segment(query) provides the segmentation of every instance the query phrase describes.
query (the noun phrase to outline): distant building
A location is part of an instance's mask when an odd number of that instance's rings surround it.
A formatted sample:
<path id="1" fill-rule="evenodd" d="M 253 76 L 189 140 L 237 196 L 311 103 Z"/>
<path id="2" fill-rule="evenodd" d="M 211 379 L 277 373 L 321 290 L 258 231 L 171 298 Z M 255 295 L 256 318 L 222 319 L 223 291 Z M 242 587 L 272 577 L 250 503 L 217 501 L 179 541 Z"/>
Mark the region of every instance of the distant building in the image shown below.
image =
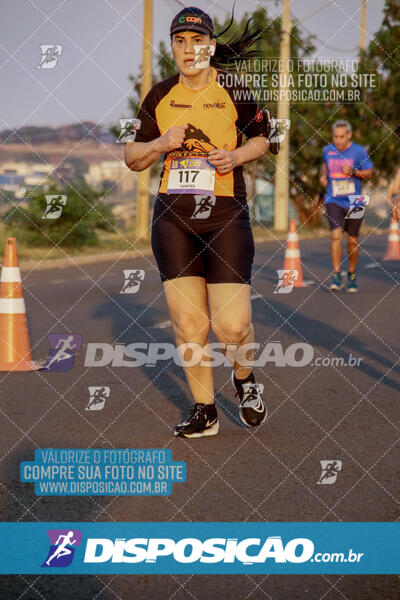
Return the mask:
<path id="1" fill-rule="evenodd" d="M 27 189 L 31 189 L 39 186 L 43 186 L 48 178 L 54 171 L 55 166 L 41 163 L 32 163 L 13 161 L 8 161 L 0 164 L 0 189 L 14 192 L 17 197 L 22 197 Z"/>
<path id="2" fill-rule="evenodd" d="M 18 197 L 23 197 L 26 191 L 38 187 L 45 186 L 47 179 L 51 176 L 56 178 L 58 171 L 56 165 L 18 161 L 7 161 L 0 164 L 0 189 L 11 191 Z M 101 192 L 104 188 L 104 184 L 116 184 L 113 186 L 113 193 L 128 194 L 136 190 L 136 178 L 134 173 L 128 169 L 123 161 L 114 160 L 116 161 L 102 161 L 90 164 L 88 171 L 84 176 L 88 184 Z"/>
<path id="3" fill-rule="evenodd" d="M 98 190 L 102 190 L 103 188 L 104 182 L 114 183 L 113 190 L 114 193 L 127 194 L 136 190 L 136 177 L 134 173 L 127 168 L 126 164 L 122 161 L 114 160 L 116 161 L 102 161 L 98 163 L 93 163 L 89 165 L 89 170 L 85 177 L 88 184 Z"/>

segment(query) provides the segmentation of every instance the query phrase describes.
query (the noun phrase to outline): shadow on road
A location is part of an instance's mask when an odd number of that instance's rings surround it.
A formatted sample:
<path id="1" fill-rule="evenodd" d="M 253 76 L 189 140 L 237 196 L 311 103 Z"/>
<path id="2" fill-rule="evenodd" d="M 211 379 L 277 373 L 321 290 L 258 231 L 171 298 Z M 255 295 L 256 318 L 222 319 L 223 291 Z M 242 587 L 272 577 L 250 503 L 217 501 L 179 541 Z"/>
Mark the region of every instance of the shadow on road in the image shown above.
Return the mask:
<path id="1" fill-rule="evenodd" d="M 166 313 L 153 306 L 149 312 L 147 304 L 138 302 L 138 298 L 130 294 L 114 294 L 105 302 L 97 307 L 92 316 L 97 320 L 102 319 L 107 319 L 111 321 L 113 340 L 108 340 L 109 342 L 125 344 L 139 342 L 176 343 L 172 327 L 157 330 L 154 325 L 165 320 Z M 192 398 L 183 368 L 176 364 L 173 359 L 166 361 L 161 361 L 155 366 L 149 366 L 131 367 L 132 372 L 138 368 L 152 385 L 151 395 L 155 387 L 165 400 L 173 403 L 181 412 L 183 418 L 187 416 L 193 406 Z M 240 427 L 244 427 L 239 418 L 237 404 L 229 399 L 219 391 L 216 395 L 217 403 L 224 411 L 228 419 Z M 134 377 L 132 377 L 132 381 L 129 385 L 135 390 Z M 124 368 L 127 372 L 130 368 Z M 225 369 L 230 373 L 230 369 Z M 232 397 L 234 392 L 232 387 Z"/>
<path id="2" fill-rule="evenodd" d="M 346 351 L 364 359 L 356 368 L 363 373 L 398 392 L 400 384 L 384 373 L 390 369 L 396 373 L 400 373 L 399 366 L 393 367 L 395 360 L 391 361 L 368 347 L 357 336 L 350 334 L 345 336 L 342 331 L 327 323 L 318 320 L 314 314 L 311 319 L 300 312 L 294 313 L 292 309 L 282 303 L 265 298 L 265 302 L 272 308 L 268 318 L 268 325 L 299 339 L 298 331 L 305 338 L 298 341 L 304 341 L 312 345 L 316 349 L 323 349 L 327 351 L 323 356 L 330 356 L 343 357 Z M 380 371 L 369 362 L 365 362 L 367 358 L 381 365 L 384 368 Z M 344 336 L 345 338 L 339 345 L 337 349 L 332 350 Z M 396 354 L 400 354 L 400 349 L 392 349 Z M 255 311 L 253 320 L 257 320 L 257 311 Z M 265 314 L 261 323 L 265 326 Z"/>

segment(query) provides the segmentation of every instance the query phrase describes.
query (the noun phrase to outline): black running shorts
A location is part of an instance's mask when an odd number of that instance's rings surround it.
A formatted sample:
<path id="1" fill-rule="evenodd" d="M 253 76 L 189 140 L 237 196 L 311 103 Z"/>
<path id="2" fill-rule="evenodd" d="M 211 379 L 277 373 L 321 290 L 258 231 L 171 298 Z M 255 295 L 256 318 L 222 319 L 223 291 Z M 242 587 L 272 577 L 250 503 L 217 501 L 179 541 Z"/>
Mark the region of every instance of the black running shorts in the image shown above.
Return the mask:
<path id="1" fill-rule="evenodd" d="M 195 276 L 204 277 L 208 283 L 251 283 L 251 272 L 255 249 L 249 218 L 248 206 L 245 199 L 219 196 L 205 196 L 185 194 L 174 196 L 159 193 L 154 208 L 152 226 L 152 247 L 162 281 L 170 280 L 178 277 Z"/>
<path id="2" fill-rule="evenodd" d="M 338 228 L 340 228 L 348 234 L 353 237 L 358 237 L 360 229 L 363 219 L 350 219 L 345 217 L 349 210 L 348 208 L 345 208 L 335 203 L 327 203 L 325 205 L 327 218 L 330 226 L 331 230 Z"/>

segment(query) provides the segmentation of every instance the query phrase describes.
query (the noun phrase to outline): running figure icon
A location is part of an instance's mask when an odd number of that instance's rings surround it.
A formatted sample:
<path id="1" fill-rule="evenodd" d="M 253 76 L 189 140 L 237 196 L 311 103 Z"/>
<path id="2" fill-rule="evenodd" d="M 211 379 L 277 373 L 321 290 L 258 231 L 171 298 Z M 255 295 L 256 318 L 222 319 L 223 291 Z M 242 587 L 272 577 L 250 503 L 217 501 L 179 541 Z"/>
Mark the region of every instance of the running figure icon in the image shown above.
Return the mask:
<path id="1" fill-rule="evenodd" d="M 278 274 L 279 280 L 277 285 L 273 293 L 290 293 L 293 289 L 294 285 L 298 278 L 298 271 L 293 269 L 289 270 L 277 270 Z"/>
<path id="2" fill-rule="evenodd" d="M 85 410 L 96 411 L 103 409 L 106 401 L 110 395 L 110 387 L 106 386 L 99 386 L 97 387 L 93 386 L 89 386 L 89 392 L 90 396 L 88 404 Z"/>
<path id="3" fill-rule="evenodd" d="M 64 360 L 71 359 L 71 353 L 66 352 L 68 350 L 72 351 L 78 349 L 76 344 L 73 344 L 74 336 L 69 334 L 67 338 L 60 338 L 55 348 L 57 351 L 52 357 L 44 368 L 45 369 L 50 370 L 51 365 L 54 363 L 58 363 Z M 59 346 L 61 342 L 61 348 Z"/>
<path id="4" fill-rule="evenodd" d="M 326 484 L 330 485 L 335 483 L 337 479 L 338 474 L 342 469 L 342 461 L 336 460 L 331 461 L 323 460 L 320 461 L 321 467 L 321 474 L 317 484 Z"/>
<path id="5" fill-rule="evenodd" d="M 41 59 L 39 65 L 35 68 L 42 69 L 51 69 L 55 67 L 62 52 L 62 45 L 40 45 L 41 52 L 42 54 Z"/>
<path id="6" fill-rule="evenodd" d="M 52 371 L 67 371 L 72 368 L 77 354 L 81 348 L 82 342 L 82 337 L 80 334 L 70 333 L 52 333 L 47 335 L 48 340 L 50 347 L 46 363 L 42 368 L 43 370 Z"/>
<path id="7" fill-rule="evenodd" d="M 70 545 L 73 546 L 77 541 L 76 539 L 72 539 L 74 534 L 73 531 L 69 531 L 67 535 L 59 535 L 59 536 L 56 542 L 57 547 L 54 553 L 49 557 L 45 563 L 46 565 L 50 566 L 50 562 L 56 558 L 60 558 L 64 556 L 72 554 L 72 550 L 66 546 Z M 64 540 L 61 542 L 60 544 L 60 540 Z"/>
<path id="8" fill-rule="evenodd" d="M 195 195 L 194 197 L 196 204 L 193 215 L 192 214 L 191 219 L 204 219 L 209 217 L 212 209 L 216 202 L 216 196 L 203 196 Z"/>
<path id="9" fill-rule="evenodd" d="M 104 386 L 103 388 L 99 389 L 94 392 L 93 397 L 90 402 L 88 406 L 88 408 L 89 410 L 91 406 L 101 402 L 104 402 L 104 398 L 105 388 Z"/>
<path id="10" fill-rule="evenodd" d="M 43 215 L 42 214 L 42 219 L 56 219 L 60 217 L 65 206 L 68 198 L 64 195 L 47 195 L 46 198 L 47 205 Z"/>
<path id="11" fill-rule="evenodd" d="M 143 280 L 144 280 L 145 272 L 143 269 L 136 269 L 134 270 L 125 270 L 123 271 L 125 279 L 123 286 L 120 293 L 137 293 Z"/>

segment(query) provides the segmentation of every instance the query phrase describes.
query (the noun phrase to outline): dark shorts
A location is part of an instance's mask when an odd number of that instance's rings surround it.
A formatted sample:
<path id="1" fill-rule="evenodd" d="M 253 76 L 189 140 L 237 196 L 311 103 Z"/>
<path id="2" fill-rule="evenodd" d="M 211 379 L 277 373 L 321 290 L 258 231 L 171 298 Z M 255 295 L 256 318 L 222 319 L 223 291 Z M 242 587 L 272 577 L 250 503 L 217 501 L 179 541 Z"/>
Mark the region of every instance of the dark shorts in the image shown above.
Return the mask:
<path id="1" fill-rule="evenodd" d="M 255 250 L 248 209 L 247 202 L 230 197 L 196 197 L 191 195 L 169 196 L 162 194 L 157 197 L 153 214 L 151 243 L 162 281 L 187 276 L 200 276 L 205 278 L 208 283 L 251 283 L 251 273 Z"/>
<path id="2" fill-rule="evenodd" d="M 341 206 L 335 203 L 327 203 L 325 205 L 327 218 L 330 226 L 331 230 L 338 228 L 340 228 L 348 234 L 353 237 L 358 237 L 362 222 L 364 218 L 358 219 L 346 219 L 345 217 L 349 209 Z"/>

